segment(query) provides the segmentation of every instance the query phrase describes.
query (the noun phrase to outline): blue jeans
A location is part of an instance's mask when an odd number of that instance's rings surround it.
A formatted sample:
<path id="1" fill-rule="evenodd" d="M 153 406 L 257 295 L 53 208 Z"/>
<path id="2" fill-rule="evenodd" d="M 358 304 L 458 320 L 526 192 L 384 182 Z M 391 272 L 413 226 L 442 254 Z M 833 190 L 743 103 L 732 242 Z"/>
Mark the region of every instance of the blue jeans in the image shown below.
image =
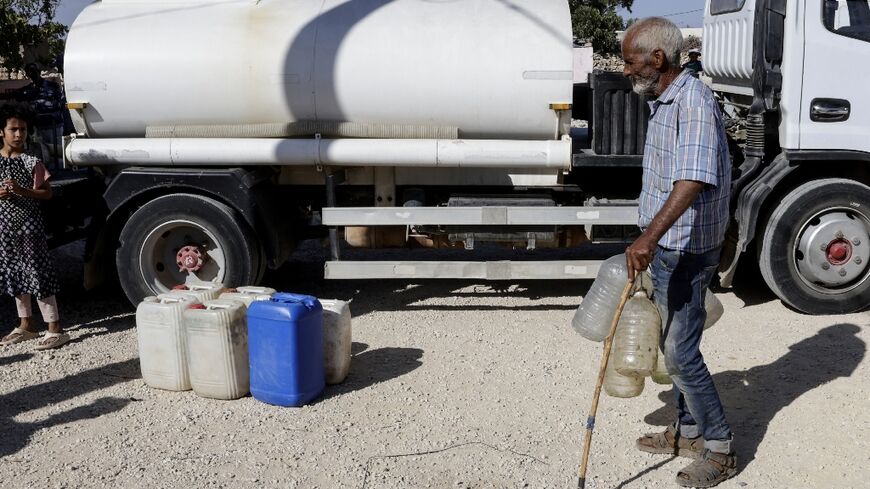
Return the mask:
<path id="1" fill-rule="evenodd" d="M 701 254 L 694 254 L 666 249 L 659 247 L 649 267 L 654 287 L 655 301 L 663 320 L 662 348 L 667 369 L 673 380 L 678 419 L 676 426 L 681 436 L 688 438 L 703 436 L 706 448 L 719 453 L 729 453 L 732 436 L 718 393 L 699 348 L 706 318 L 705 295 L 718 268 L 720 249 Z"/>

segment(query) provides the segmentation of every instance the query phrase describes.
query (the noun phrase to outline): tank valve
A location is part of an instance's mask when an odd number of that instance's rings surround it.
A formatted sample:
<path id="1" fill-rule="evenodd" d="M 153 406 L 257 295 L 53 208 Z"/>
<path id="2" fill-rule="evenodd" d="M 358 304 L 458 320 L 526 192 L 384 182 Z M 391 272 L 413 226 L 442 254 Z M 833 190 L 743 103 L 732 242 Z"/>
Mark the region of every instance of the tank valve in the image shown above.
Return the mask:
<path id="1" fill-rule="evenodd" d="M 204 264 L 205 258 L 206 257 L 197 246 L 185 246 L 179 250 L 176 257 L 176 261 L 180 272 L 194 273 L 200 270 Z"/>

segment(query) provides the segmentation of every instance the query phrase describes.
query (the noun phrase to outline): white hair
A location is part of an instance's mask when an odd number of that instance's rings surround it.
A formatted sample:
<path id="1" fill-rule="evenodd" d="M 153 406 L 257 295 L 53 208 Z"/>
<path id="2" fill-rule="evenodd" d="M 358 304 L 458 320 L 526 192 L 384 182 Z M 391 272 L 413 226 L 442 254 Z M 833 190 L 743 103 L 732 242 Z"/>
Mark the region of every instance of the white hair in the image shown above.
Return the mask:
<path id="1" fill-rule="evenodd" d="M 683 41 L 682 33 L 676 25 L 668 19 L 660 17 L 649 17 L 633 23 L 625 32 L 624 42 L 633 39 L 633 46 L 629 46 L 649 56 L 657 49 L 661 49 L 670 64 L 675 65 L 680 64 Z"/>

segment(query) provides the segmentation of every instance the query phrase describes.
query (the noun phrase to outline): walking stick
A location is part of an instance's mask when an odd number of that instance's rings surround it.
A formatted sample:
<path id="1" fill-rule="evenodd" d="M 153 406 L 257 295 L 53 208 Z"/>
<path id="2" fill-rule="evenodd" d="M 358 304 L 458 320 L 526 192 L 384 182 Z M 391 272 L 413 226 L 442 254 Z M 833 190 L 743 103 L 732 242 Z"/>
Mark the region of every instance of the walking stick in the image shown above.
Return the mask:
<path id="1" fill-rule="evenodd" d="M 605 340 L 604 345 L 603 357 L 600 366 L 599 374 L 593 396 L 591 409 L 587 421 L 584 445 L 577 488 L 581 489 L 585 489 L 586 475 L 589 455 L 597 410 L 601 391 L 616 329 L 624 307 L 629 297 L 634 284 L 634 279 L 630 279 L 623 291 L 612 321 L 609 333 Z"/>

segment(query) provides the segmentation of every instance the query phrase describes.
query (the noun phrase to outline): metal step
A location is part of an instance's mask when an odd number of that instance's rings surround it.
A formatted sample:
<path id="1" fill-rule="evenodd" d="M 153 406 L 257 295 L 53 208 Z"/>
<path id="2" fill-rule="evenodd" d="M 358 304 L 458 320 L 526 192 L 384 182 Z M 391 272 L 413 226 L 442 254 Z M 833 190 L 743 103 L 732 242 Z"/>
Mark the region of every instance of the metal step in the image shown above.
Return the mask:
<path id="1" fill-rule="evenodd" d="M 588 260 L 586 261 L 330 261 L 325 264 L 325 279 L 469 279 L 488 280 L 540 280 L 563 279 L 593 279 L 597 276 L 602 260 Z"/>
<path id="2" fill-rule="evenodd" d="M 322 222 L 327 226 L 435 225 L 572 225 L 636 225 L 638 220 L 638 211 L 636 206 L 541 207 L 487 207 L 328 207 L 322 209 Z"/>

